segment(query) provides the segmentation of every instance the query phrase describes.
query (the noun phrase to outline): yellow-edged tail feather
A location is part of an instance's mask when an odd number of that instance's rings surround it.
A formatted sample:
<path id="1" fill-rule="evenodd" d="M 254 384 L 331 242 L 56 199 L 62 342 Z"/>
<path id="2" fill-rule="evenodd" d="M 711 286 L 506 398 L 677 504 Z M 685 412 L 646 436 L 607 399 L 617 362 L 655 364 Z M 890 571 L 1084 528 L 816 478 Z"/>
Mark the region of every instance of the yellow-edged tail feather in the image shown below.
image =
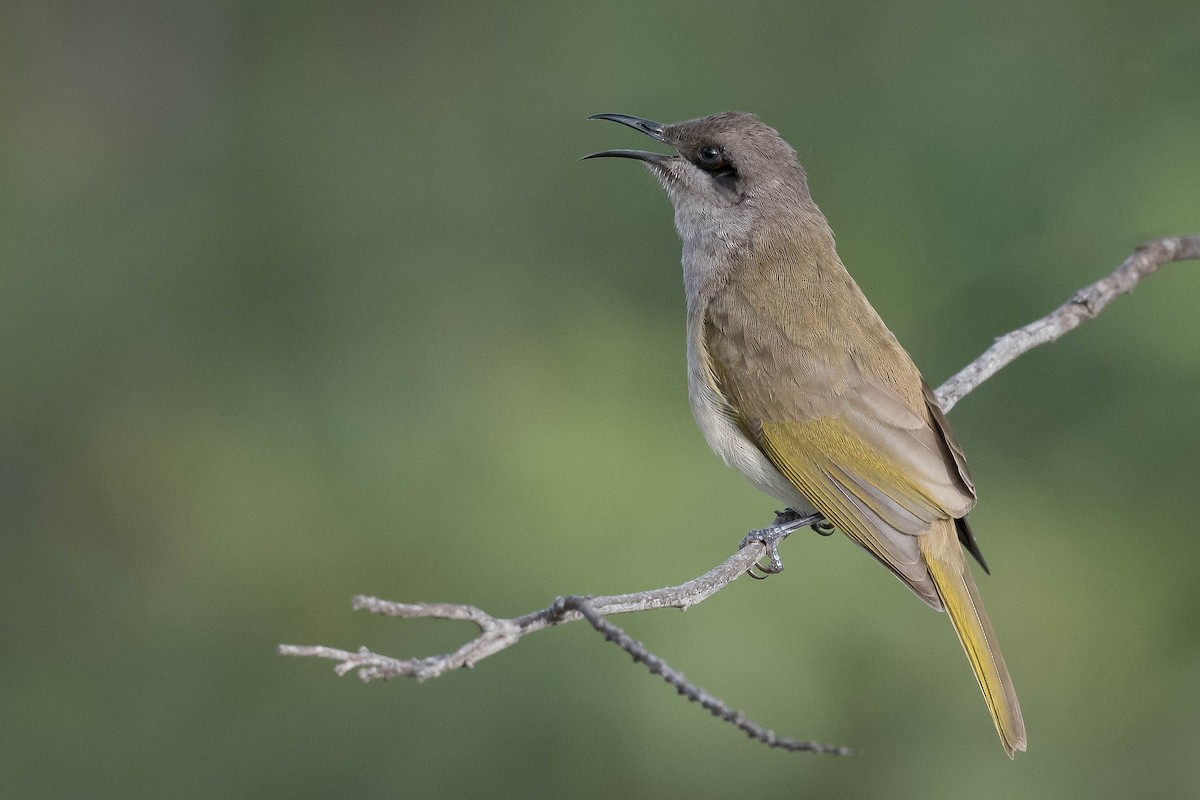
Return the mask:
<path id="1" fill-rule="evenodd" d="M 976 586 L 956 539 L 953 520 L 935 522 L 933 530 L 920 538 L 921 549 L 926 558 L 931 575 L 961 643 L 969 659 L 1006 752 L 1011 759 L 1015 752 L 1026 750 L 1026 731 L 1016 693 Z"/>

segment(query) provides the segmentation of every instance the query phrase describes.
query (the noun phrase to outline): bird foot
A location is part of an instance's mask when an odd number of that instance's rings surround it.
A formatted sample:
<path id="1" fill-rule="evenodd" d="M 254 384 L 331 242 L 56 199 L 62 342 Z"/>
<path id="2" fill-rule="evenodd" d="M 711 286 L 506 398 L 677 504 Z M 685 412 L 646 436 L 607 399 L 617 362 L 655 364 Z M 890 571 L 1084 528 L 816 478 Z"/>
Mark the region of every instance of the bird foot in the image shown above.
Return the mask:
<path id="1" fill-rule="evenodd" d="M 821 535 L 828 535 L 833 529 L 821 514 L 817 513 L 803 515 L 791 508 L 776 513 L 776 518 L 770 526 L 762 529 L 751 530 L 743 539 L 739 546 L 739 550 L 753 543 L 760 543 L 765 547 L 766 563 L 758 562 L 747 569 L 747 574 L 758 581 L 782 571 L 784 566 L 778 551 L 778 543 L 800 528 L 810 526 Z M 755 567 L 760 571 L 761 575 L 755 573 Z"/>

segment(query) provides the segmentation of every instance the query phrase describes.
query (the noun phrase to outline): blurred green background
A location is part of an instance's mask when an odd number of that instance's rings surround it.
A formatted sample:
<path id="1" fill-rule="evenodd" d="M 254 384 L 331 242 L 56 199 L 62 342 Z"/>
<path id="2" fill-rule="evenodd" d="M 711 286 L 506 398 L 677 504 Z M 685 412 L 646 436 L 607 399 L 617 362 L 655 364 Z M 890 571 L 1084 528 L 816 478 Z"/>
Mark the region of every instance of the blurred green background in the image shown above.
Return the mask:
<path id="1" fill-rule="evenodd" d="M 1031 750 L 1007 762 L 951 628 L 843 538 L 796 537 L 783 548 L 787 572 L 765 583 L 742 581 L 684 615 L 669 611 L 618 620 L 691 678 L 781 733 L 857 747 L 860 758 L 830 759 L 767 750 L 687 704 L 582 625 L 543 633 L 475 668 L 421 685 L 336 679 L 329 663 L 278 658 L 276 642 L 321 643 L 414 657 L 451 649 L 472 633 L 467 624 L 381 620 L 349 612 L 351 595 L 469 602 L 506 616 L 547 605 L 557 594 L 629 591 L 686 580 L 721 560 L 776 507 L 707 451 L 686 407 L 680 258 L 667 199 L 634 163 L 575 161 L 591 150 L 647 145 L 636 133 L 583 117 L 613 111 L 669 121 L 730 109 L 754 110 L 795 144 L 852 272 L 935 386 L 1004 332 L 1043 314 L 1151 237 L 1200 231 L 1200 7 L 1195 2 L 925 3 L 209 3 L 83 4 L 6 2 L 0 15 L 0 321 L 3 545 L 0 580 L 0 797 L 1046 797 L 1200 796 L 1200 595 L 1196 522 L 1200 515 L 1200 280 L 1195 263 L 1173 266 L 1065 340 L 1022 358 L 952 412 L 982 493 L 973 521 L 995 573 L 981 584 L 1024 704 Z"/>

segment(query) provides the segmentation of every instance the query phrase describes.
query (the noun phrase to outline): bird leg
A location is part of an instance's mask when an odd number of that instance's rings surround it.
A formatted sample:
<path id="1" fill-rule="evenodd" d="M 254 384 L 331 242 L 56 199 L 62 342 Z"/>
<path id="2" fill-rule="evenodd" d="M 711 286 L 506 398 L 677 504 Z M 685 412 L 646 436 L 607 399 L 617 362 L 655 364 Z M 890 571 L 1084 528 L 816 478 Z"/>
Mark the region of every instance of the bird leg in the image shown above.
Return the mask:
<path id="1" fill-rule="evenodd" d="M 762 529 L 751 530 L 743 539 L 739 546 L 739 550 L 752 543 L 760 543 L 766 548 L 767 564 L 757 563 L 747 570 L 747 574 L 759 581 L 782 571 L 784 566 L 778 551 L 778 543 L 800 528 L 810 526 L 821 535 L 828 535 L 834 530 L 821 513 L 803 515 L 791 508 L 787 508 L 777 513 L 772 525 Z M 754 572 L 755 566 L 764 574 L 759 575 Z"/>

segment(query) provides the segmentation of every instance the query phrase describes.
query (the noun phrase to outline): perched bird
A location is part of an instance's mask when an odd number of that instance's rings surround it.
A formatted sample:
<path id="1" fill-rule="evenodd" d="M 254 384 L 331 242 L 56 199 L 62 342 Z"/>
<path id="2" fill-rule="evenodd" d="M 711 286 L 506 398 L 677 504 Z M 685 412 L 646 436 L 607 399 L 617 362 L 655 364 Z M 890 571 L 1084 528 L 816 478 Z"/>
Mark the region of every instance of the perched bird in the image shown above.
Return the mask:
<path id="1" fill-rule="evenodd" d="M 1007 755 L 1026 748 L 1026 731 L 1015 691 L 962 550 L 964 546 L 987 570 L 965 518 L 977 499 L 962 451 L 928 384 L 841 263 L 828 222 L 810 196 L 806 175 L 794 151 L 776 131 L 751 114 L 730 112 L 666 125 L 618 113 L 591 116 L 629 126 L 674 149 L 675 154 L 610 149 L 584 158 L 619 157 L 640 160 L 661 183 L 674 205 L 675 224 L 682 241 L 686 298 L 689 397 L 696 420 L 711 448 L 755 485 L 804 516 L 817 511 L 885 566 L 932 608 L 947 611 L 970 661 Z"/>

